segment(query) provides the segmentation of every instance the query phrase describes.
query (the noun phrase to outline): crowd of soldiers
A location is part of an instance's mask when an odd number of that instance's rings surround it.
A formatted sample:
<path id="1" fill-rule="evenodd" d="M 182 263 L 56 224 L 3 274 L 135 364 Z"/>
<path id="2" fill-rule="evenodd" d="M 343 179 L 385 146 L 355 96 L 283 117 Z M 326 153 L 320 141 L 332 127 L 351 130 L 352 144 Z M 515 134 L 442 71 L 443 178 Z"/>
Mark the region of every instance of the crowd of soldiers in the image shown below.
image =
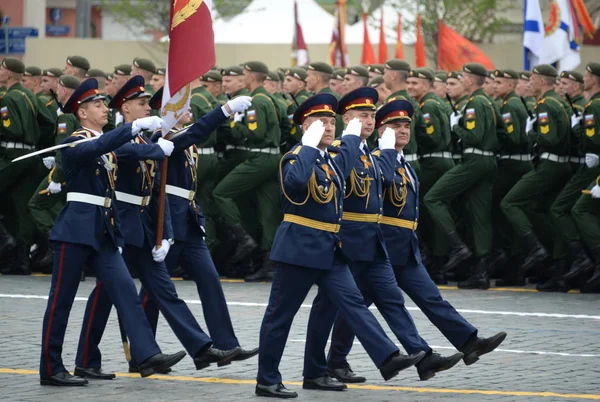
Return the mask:
<path id="1" fill-rule="evenodd" d="M 377 107 L 394 100 L 408 100 L 414 107 L 410 141 L 403 153 L 419 178 L 421 213 L 418 229 L 423 260 L 435 284 L 457 281 L 460 288 L 490 288 L 490 277 L 499 286 L 523 286 L 528 279 L 541 291 L 566 291 L 575 287 L 587 292 L 600 291 L 599 163 L 600 143 L 596 134 L 599 117 L 600 64 L 590 63 L 583 74 L 572 71 L 557 72 L 553 66 L 541 65 L 527 73 L 507 69 L 488 71 L 475 64 L 460 71 L 435 71 L 425 68 L 413 69 L 407 62 L 393 58 L 384 64 L 335 69 L 326 63 L 314 62 L 305 66 L 270 70 L 260 61 L 210 71 L 192 83 L 191 114 L 194 121 L 237 96 L 252 96 L 252 104 L 246 112 L 235 114 L 197 145 L 196 190 L 191 196 L 203 208 L 206 243 L 220 275 L 243 277 L 248 281 L 272 280 L 273 268 L 270 253 L 276 230 L 282 219 L 278 170 L 282 156 L 302 140 L 302 128 L 292 120 L 295 110 L 313 94 L 331 93 L 338 98 L 360 88 L 369 87 L 378 91 Z M 59 151 L 11 164 L 12 158 L 62 142 L 80 127 L 76 118 L 61 109 L 81 83 L 91 77 L 98 81 L 98 90 L 109 103 L 133 76 L 142 76 L 146 93 L 152 95 L 164 85 L 165 70 L 140 57 L 107 73 L 93 68 L 83 56 L 68 56 L 64 68 L 37 68 L 6 57 L 0 66 L 0 175 L 0 186 L 10 195 L 0 203 L 0 262 L 3 274 L 29 274 L 33 271 L 52 272 L 53 253 L 48 240 L 51 229 L 67 198 Z M 110 107 L 104 132 L 124 124 L 123 110 Z M 171 275 L 189 278 L 191 274 L 178 266 L 170 267 Z M 366 142 L 372 150 L 377 147 L 377 130 Z M 335 129 L 338 137 L 345 127 L 338 114 Z M 137 275 L 135 267 L 129 267 L 133 276 Z"/>

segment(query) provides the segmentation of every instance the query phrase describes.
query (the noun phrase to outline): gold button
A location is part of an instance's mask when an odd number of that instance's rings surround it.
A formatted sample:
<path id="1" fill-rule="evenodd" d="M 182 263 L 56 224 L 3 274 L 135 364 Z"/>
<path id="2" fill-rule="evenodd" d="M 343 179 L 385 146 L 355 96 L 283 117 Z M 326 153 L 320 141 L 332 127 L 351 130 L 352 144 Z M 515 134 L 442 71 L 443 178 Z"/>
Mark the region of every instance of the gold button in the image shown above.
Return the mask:
<path id="1" fill-rule="evenodd" d="M 105 216 L 108 216 L 108 211 L 106 211 L 104 212 Z"/>
<path id="2" fill-rule="evenodd" d="M 144 211 L 143 207 L 142 209 L 141 207 L 140 212 L 143 213 Z"/>

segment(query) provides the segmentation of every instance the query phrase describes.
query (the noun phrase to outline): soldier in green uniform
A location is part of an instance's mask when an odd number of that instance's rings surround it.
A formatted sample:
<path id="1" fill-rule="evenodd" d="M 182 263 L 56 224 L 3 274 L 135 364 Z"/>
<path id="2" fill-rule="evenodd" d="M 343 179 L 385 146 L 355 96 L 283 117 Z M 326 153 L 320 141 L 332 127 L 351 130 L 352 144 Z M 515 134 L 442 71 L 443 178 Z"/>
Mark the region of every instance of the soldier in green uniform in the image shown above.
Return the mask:
<path id="1" fill-rule="evenodd" d="M 587 103 L 582 95 L 583 89 L 583 75 L 570 71 L 562 71 L 561 76 L 561 83 L 564 92 L 570 96 L 574 109 L 574 113 L 571 117 L 571 124 L 573 135 L 571 142 L 577 144 L 578 150 L 583 156 L 583 164 L 577 164 L 578 168 L 552 204 L 550 212 L 559 233 L 568 244 L 572 260 L 571 268 L 564 277 L 568 282 L 590 273 L 594 268 L 594 263 L 588 256 L 583 246 L 583 242 L 572 215 L 572 210 L 581 195 L 581 190 L 594 181 L 600 174 L 600 167 L 597 156 L 600 152 L 600 142 L 596 138 L 596 130 L 597 120 L 600 116 L 597 112 L 599 110 L 600 102 L 594 102 L 593 98 Z M 591 75 L 596 63 L 586 66 L 586 71 Z M 581 105 L 582 99 L 586 104 L 582 109 Z M 593 75 L 588 81 L 594 82 Z M 592 249 L 598 246 L 599 243 L 594 245 Z"/>
<path id="2" fill-rule="evenodd" d="M 494 88 L 494 76 L 493 71 L 488 71 L 487 74 L 485 81 L 482 87 L 483 92 L 489 97 L 493 99 L 494 97 L 495 99 Z"/>
<path id="3" fill-rule="evenodd" d="M 456 110 L 462 113 L 469 98 L 469 94 L 464 89 L 461 82 L 461 77 L 462 75 L 460 71 L 448 72 L 446 80 L 446 86 L 447 92 L 453 102 L 453 105 Z M 453 158 L 456 163 L 459 163 L 462 159 L 462 143 L 459 137 L 452 133 L 452 146 Z M 449 105 L 452 112 L 452 105 Z"/>
<path id="4" fill-rule="evenodd" d="M 288 103 L 279 90 L 281 82 L 279 74 L 275 71 L 270 71 L 264 82 L 264 87 L 271 95 L 276 104 L 280 121 L 281 138 L 289 138 L 291 132 L 297 133 L 299 129 L 289 118 L 287 113 Z M 289 151 L 289 145 L 281 140 L 280 146 L 282 154 Z"/>
<path id="5" fill-rule="evenodd" d="M 300 68 L 291 68 L 286 70 L 283 85 L 284 92 L 291 98 L 288 102 L 288 104 L 286 116 L 288 117 L 290 130 L 286 133 L 282 131 L 281 143 L 285 145 L 286 152 L 292 147 L 300 141 L 302 134 L 297 126 L 293 124 L 293 115 L 297 107 L 305 101 L 310 96 L 306 88 L 307 71 Z"/>
<path id="6" fill-rule="evenodd" d="M 433 186 L 446 172 L 454 167 L 451 148 L 451 136 L 446 105 L 435 95 L 433 87 L 435 76 L 431 70 L 423 68 L 411 70 L 408 80 L 408 92 L 418 103 L 426 128 L 425 132 L 416 132 L 416 140 L 421 156 L 420 164 L 421 170 L 419 178 L 421 201 Z M 425 211 L 420 214 L 421 229 L 420 233 L 424 241 L 428 243 L 432 250 L 433 260 L 428 267 L 430 275 L 437 284 L 445 284 L 444 277 L 440 270 L 448 253 L 449 246 L 446 234 L 439 226 L 434 225 L 429 214 Z"/>
<path id="7" fill-rule="evenodd" d="M 331 90 L 330 83 L 332 79 L 334 70 L 329 64 L 322 62 L 311 62 L 308 66 L 306 82 L 307 86 L 307 90 L 313 92 L 314 94 L 331 93 L 339 99 L 341 95 Z M 336 120 L 336 137 L 341 135 L 344 126 L 341 115 L 337 115 Z"/>
<path id="8" fill-rule="evenodd" d="M 329 82 L 329 86 L 333 93 L 338 94 L 341 98 L 345 93 L 344 86 L 343 84 L 346 71 L 344 68 L 338 68 L 333 71 L 332 77 Z"/>
<path id="9" fill-rule="evenodd" d="M 11 163 L 12 159 L 35 150 L 41 138 L 52 135 L 54 128 L 54 118 L 47 109 L 33 93 L 23 87 L 20 82 L 26 66 L 19 60 L 14 58 L 5 58 L 0 65 L 0 81 L 6 81 L 8 90 L 0 101 L 0 192 L 7 194 L 16 210 L 17 228 L 16 236 L 17 248 L 17 256 L 14 266 L 8 268 L 11 273 L 30 274 L 29 257 L 29 249 L 33 242 L 35 224 L 28 209 L 27 204 L 38 183 L 37 172 L 41 171 L 41 162 L 39 158 L 31 158 L 15 163 Z M 8 234 L 4 228 L 0 228 L 0 242 L 11 242 Z"/>
<path id="10" fill-rule="evenodd" d="M 391 92 L 385 103 L 398 99 L 407 100 L 413 104 L 414 110 L 414 115 L 411 124 L 411 136 L 410 141 L 403 149 L 405 160 L 409 162 L 420 178 L 420 166 L 417 153 L 417 143 L 416 138 L 426 134 L 426 128 L 422 113 L 419 108 L 417 102 L 407 93 L 407 80 L 411 70 L 410 66 L 407 62 L 397 59 L 392 59 L 386 62 L 383 76 L 385 85 Z"/>
<path id="11" fill-rule="evenodd" d="M 515 89 L 515 93 L 516 95 L 525 99 L 528 108 L 532 113 L 536 105 L 537 105 L 537 101 L 533 95 L 533 90 L 531 84 L 531 72 L 526 71 L 522 71 L 518 73 L 519 77 L 517 85 Z"/>
<path id="12" fill-rule="evenodd" d="M 465 244 L 457 232 L 455 223 L 451 214 L 450 205 L 453 200 L 463 195 L 467 213 L 472 226 L 474 250 L 477 261 L 471 276 L 467 281 L 458 283 L 460 288 L 478 288 L 485 289 L 489 288 L 488 261 L 492 243 L 491 210 L 492 193 L 497 166 L 495 154 L 498 144 L 496 132 L 498 123 L 495 108 L 481 89 L 488 75 L 485 67 L 477 63 L 468 63 L 463 66 L 461 81 L 464 88 L 471 95 L 464 109 L 464 117 L 459 111 L 450 115 L 450 129 L 463 141 L 463 161 L 448 171 L 437 181 L 424 198 L 424 203 L 430 213 L 435 224 L 440 226 L 447 236 L 451 246 L 450 257 L 443 270 L 450 270 L 474 254 Z"/>
<path id="13" fill-rule="evenodd" d="M 386 87 L 382 76 L 377 76 L 370 81 L 367 86 L 376 89 L 378 93 L 378 99 L 377 106 L 380 106 L 384 104 L 386 99 L 391 94 L 390 90 Z M 369 144 L 370 146 L 373 144 Z"/>
<path id="14" fill-rule="evenodd" d="M 368 71 L 365 67 L 359 66 L 356 66 L 347 68 L 343 83 L 344 87 L 344 93 L 348 93 L 352 91 L 361 87 L 367 86 L 369 79 L 369 75 Z"/>
<path id="15" fill-rule="evenodd" d="M 521 178 L 525 174 L 532 170 L 529 141 L 525 128 L 528 115 L 525 107 L 515 92 L 519 75 L 515 70 L 507 69 L 503 70 L 495 70 L 494 91 L 502 99 L 500 113 L 506 126 L 506 131 L 498 134 L 498 171 L 494 188 L 492 204 L 492 219 L 494 230 L 494 247 L 490 270 L 501 266 L 509 261 L 509 256 L 513 257 L 510 266 L 506 266 L 504 279 L 498 282 L 496 286 L 521 286 L 525 284 L 524 273 L 521 268 L 523 261 L 519 259 L 521 255 L 516 253 L 519 245 L 513 233 L 512 227 L 500 209 L 500 202 L 510 190 Z"/>
<path id="16" fill-rule="evenodd" d="M 230 258 L 234 262 L 239 262 L 250 254 L 258 245 L 246 231 L 242 225 L 240 211 L 235 201 L 236 197 L 256 197 L 259 210 L 259 217 L 262 239 L 259 246 L 264 253 L 264 266 L 247 280 L 259 280 L 271 278 L 272 266 L 269 255 L 275 232 L 281 220 L 278 204 L 279 193 L 276 174 L 281 156 L 279 148 L 281 135 L 277 108 L 273 99 L 265 89 L 263 83 L 269 71 L 265 63 L 254 61 L 244 64 L 243 74 L 246 89 L 251 92 L 252 104 L 245 113 L 232 116 L 231 136 L 237 140 L 243 141 L 247 147 L 248 159 L 235 167 L 216 187 L 213 194 L 220 213 L 232 230 L 238 242 L 235 254 Z"/>
<path id="17" fill-rule="evenodd" d="M 21 85 L 37 96 L 42 101 L 45 105 L 50 99 L 41 89 L 41 85 L 42 69 L 36 66 L 27 66 L 23 75 L 21 79 Z"/>
<path id="18" fill-rule="evenodd" d="M 369 77 L 369 81 L 377 77 L 382 77 L 384 72 L 385 68 L 386 67 L 382 64 L 373 64 L 367 66 L 367 69 Z"/>
<path id="19" fill-rule="evenodd" d="M 105 91 L 107 79 L 107 74 L 103 71 L 99 69 L 95 68 L 90 68 L 86 74 L 86 78 L 95 78 L 98 82 L 98 89 L 100 93 L 104 93 Z"/>
<path id="20" fill-rule="evenodd" d="M 52 94 L 53 91 L 56 94 L 58 87 L 60 76 L 64 73 L 58 68 L 50 68 L 42 71 L 42 74 L 40 86 L 42 92 L 50 98 L 49 103 L 45 104 L 50 110 L 52 115 L 56 115 L 58 108 L 58 106 Z"/>
<path id="21" fill-rule="evenodd" d="M 112 93 L 111 98 L 116 94 L 127 81 L 131 78 L 132 70 L 132 65 L 126 64 L 120 64 L 122 65 L 115 66 L 113 72 L 113 78 L 111 82 L 111 88 Z M 113 129 L 123 123 L 123 117 L 118 110 L 114 109 L 109 109 L 108 116 L 108 122 L 103 128 L 104 131 L 109 131 Z M 108 105 L 108 101 L 106 104 Z"/>
<path id="22" fill-rule="evenodd" d="M 151 95 L 155 93 L 155 91 L 151 83 L 152 77 L 156 72 L 156 67 L 154 63 L 149 59 L 136 57 L 132 62 L 131 71 L 131 76 L 139 75 L 143 77 L 145 82 L 145 92 L 151 94 Z"/>
<path id="23" fill-rule="evenodd" d="M 582 241 L 588 248 L 594 260 L 595 268 L 593 275 L 581 288 L 581 293 L 600 293 L 600 226 L 599 222 L 600 214 L 600 175 L 588 185 L 587 190 L 579 198 L 572 210 L 572 216 Z M 574 128 L 574 135 L 580 138 L 580 142 L 585 150 L 585 164 L 588 168 L 597 170 L 600 162 L 600 63 L 589 63 L 586 67 L 584 77 L 584 90 L 592 95 L 582 114 L 583 118 Z M 579 273 L 573 272 L 573 280 L 583 276 L 584 272 Z"/>
<path id="24" fill-rule="evenodd" d="M 70 56 L 67 57 L 63 71 L 64 74 L 72 75 L 76 77 L 81 80 L 85 80 L 87 72 L 90 68 L 90 64 L 86 57 L 80 56 Z"/>
<path id="25" fill-rule="evenodd" d="M 150 82 L 150 84 L 154 92 L 158 91 L 159 89 L 163 87 L 165 83 L 166 69 L 164 68 L 157 68 L 154 74 L 153 73 Z"/>
<path id="26" fill-rule="evenodd" d="M 222 77 L 220 72 L 215 70 L 210 70 L 201 77 L 200 80 L 201 83 L 216 100 L 222 105 L 223 105 L 227 102 L 227 98 L 222 89 Z"/>
<path id="27" fill-rule="evenodd" d="M 522 267 L 524 272 L 540 263 L 549 256 L 546 250 L 536 235 L 532 222 L 534 219 L 547 220 L 549 204 L 553 201 L 569 180 L 572 174 L 568 161 L 570 130 L 570 108 L 553 89 L 557 74 L 556 69 L 549 65 L 534 66 L 531 82 L 535 94 L 539 100 L 536 107 L 534 118 L 529 117 L 526 122 L 526 130 L 531 142 L 537 144 L 540 155 L 534 170 L 524 175 L 502 200 L 501 208 L 514 229 L 516 236 L 523 239 L 528 254 Z M 568 289 L 562 278 L 566 268 L 566 247 L 560 244 L 563 240 L 554 227 L 548 229 L 553 235 L 553 265 L 549 273 L 551 279 L 545 283 L 536 285 L 539 291 Z"/>
<path id="28" fill-rule="evenodd" d="M 53 226 L 55 220 L 66 201 L 66 191 L 63 192 L 64 178 L 59 150 L 54 157 L 46 153 L 43 158 L 43 163 L 50 172 L 41 182 L 29 201 L 28 206 L 37 228 L 42 235 L 42 242 L 38 245 L 42 256 L 32 267 L 51 267 L 52 261 L 52 253 L 48 243 L 48 235 Z M 71 114 L 65 114 L 58 109 L 55 132 L 55 145 L 61 144 L 63 140 L 70 136 L 79 126 L 77 118 Z M 56 92 L 58 101 L 63 104 L 68 100 L 80 83 L 79 79 L 70 75 L 61 75 Z"/>
<path id="29" fill-rule="evenodd" d="M 447 105 L 446 92 L 447 76 L 447 72 L 442 70 L 435 71 L 433 89 L 436 96 L 440 99 Z M 449 109 L 449 104 L 448 107 Z"/>
<path id="30" fill-rule="evenodd" d="M 560 85 L 563 96 L 569 103 L 575 114 L 581 115 L 585 108 L 587 101 L 583 95 L 583 75 L 574 71 L 565 71 L 560 72 Z M 577 137 L 571 137 L 570 161 L 572 172 L 576 172 L 585 162 L 584 154 Z"/>

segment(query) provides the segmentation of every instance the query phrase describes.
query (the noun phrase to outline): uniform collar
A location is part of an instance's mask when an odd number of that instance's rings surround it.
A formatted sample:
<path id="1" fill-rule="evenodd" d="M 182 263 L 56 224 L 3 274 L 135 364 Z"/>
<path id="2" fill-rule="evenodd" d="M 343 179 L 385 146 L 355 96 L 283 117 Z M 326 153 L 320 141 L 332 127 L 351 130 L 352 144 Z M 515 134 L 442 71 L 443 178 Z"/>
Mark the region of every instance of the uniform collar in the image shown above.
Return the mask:
<path id="1" fill-rule="evenodd" d="M 400 164 L 402 162 L 402 158 L 404 158 L 404 154 L 402 149 L 401 151 L 398 152 L 397 156 L 397 160 Z"/>
<path id="2" fill-rule="evenodd" d="M 82 128 L 88 131 L 93 133 L 96 136 L 101 136 L 103 133 L 101 131 L 99 132 L 82 126 Z"/>

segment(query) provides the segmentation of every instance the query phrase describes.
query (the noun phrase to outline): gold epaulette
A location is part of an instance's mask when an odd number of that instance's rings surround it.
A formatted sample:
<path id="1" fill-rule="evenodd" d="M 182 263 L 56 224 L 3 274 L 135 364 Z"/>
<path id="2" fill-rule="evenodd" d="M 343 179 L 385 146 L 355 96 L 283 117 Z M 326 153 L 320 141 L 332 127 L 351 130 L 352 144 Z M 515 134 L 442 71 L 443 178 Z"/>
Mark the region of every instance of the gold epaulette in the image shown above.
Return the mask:
<path id="1" fill-rule="evenodd" d="M 301 145 L 299 146 L 295 149 L 293 149 L 295 150 L 291 152 L 295 155 L 297 155 L 299 153 L 302 147 Z"/>
<path id="2" fill-rule="evenodd" d="M 372 155 L 379 157 L 381 154 L 381 150 L 377 150 L 373 152 L 372 151 Z"/>
<path id="3" fill-rule="evenodd" d="M 84 135 L 86 138 L 90 138 L 93 134 L 86 130 L 81 129 L 83 130 L 78 130 L 74 132 L 70 135 L 71 137 Z"/>
<path id="4" fill-rule="evenodd" d="M 46 107 L 49 107 L 54 101 L 52 98 L 50 101 L 46 103 Z"/>
<path id="5" fill-rule="evenodd" d="M 538 100 L 538 105 L 541 104 L 543 104 L 545 102 L 546 98 L 541 99 L 539 102 Z"/>
<path id="6" fill-rule="evenodd" d="M 337 152 L 329 152 L 330 157 L 335 158 L 338 154 Z"/>
<path id="7" fill-rule="evenodd" d="M 341 144 L 341 140 L 334 140 L 331 145 L 337 148 L 339 148 Z"/>

